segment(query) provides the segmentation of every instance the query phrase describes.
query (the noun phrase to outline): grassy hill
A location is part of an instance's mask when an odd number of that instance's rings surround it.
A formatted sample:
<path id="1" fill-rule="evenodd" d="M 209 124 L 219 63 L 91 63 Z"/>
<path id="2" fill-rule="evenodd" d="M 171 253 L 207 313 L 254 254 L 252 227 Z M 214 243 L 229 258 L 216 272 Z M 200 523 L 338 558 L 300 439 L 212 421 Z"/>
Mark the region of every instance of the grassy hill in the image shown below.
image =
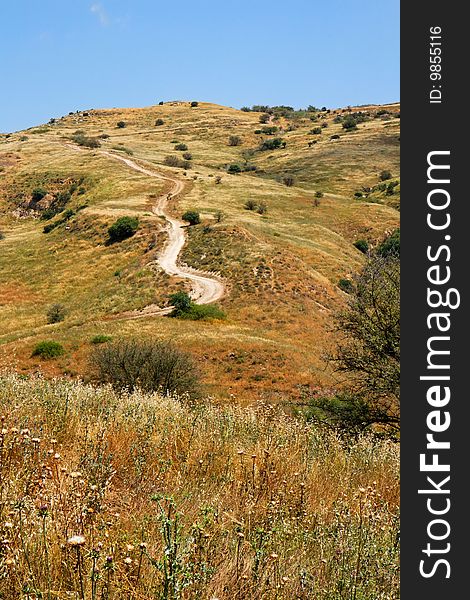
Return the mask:
<path id="1" fill-rule="evenodd" d="M 72 114 L 29 130 L 0 136 L 0 365 L 26 372 L 42 370 L 49 374 L 85 375 L 93 336 L 170 338 L 196 355 L 210 394 L 239 402 L 298 398 L 300 385 L 331 386 L 338 382 L 322 358 L 334 342 L 332 314 L 344 303 L 345 295 L 338 287 L 339 280 L 359 269 L 365 257 L 353 244 L 360 238 L 374 245 L 399 223 L 399 105 L 372 106 L 332 111 L 276 111 L 269 113 L 237 110 L 208 103 L 172 102 L 140 109 L 91 110 Z M 166 192 L 165 183 L 132 170 L 100 152 L 105 149 L 184 180 L 184 192 L 172 201 L 172 212 L 179 217 L 190 208 L 201 213 L 202 224 L 190 228 L 181 259 L 192 267 L 221 273 L 229 292 L 220 304 L 228 317 L 222 321 L 186 321 L 152 316 L 130 320 L 129 312 L 168 302 L 168 293 L 188 287 L 186 283 L 164 273 L 154 261 L 166 238 L 162 219 L 150 212 L 156 197 Z M 107 229 L 119 216 L 138 216 L 138 234 L 117 244 L 107 244 Z M 51 362 L 30 356 L 37 341 L 53 339 L 65 345 L 65 355 Z M 64 304 L 68 313 L 63 323 L 47 324 L 46 312 L 53 303 Z M 101 147 L 76 149 L 70 139 L 96 138 Z M 167 166 L 169 155 L 187 163 L 184 168 Z M 344 129 L 345 119 L 359 114 L 356 128 Z M 245 208 L 250 201 L 256 210 Z"/>

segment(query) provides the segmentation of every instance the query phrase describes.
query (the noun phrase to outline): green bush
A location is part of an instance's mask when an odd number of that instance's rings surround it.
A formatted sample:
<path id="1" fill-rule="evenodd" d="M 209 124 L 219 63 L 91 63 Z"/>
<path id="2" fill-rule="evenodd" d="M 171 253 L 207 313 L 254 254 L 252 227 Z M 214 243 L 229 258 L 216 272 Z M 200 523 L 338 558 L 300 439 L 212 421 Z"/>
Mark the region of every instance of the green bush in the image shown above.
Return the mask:
<path id="1" fill-rule="evenodd" d="M 239 146 L 242 142 L 242 138 L 238 136 L 234 135 L 232 135 L 229 137 L 228 144 L 230 146 Z"/>
<path id="2" fill-rule="evenodd" d="M 188 394 L 193 397 L 199 394 L 199 376 L 195 363 L 189 354 L 179 349 L 170 342 L 163 341 L 123 340 L 107 344 L 98 344 L 92 354 L 90 361 L 97 380 L 102 383 L 110 383 L 115 389 L 133 391 L 136 387 L 148 392 L 157 391 L 164 393 L 176 393 L 180 395 Z"/>
<path id="3" fill-rule="evenodd" d="M 320 127 L 316 127 L 310 131 L 310 133 L 316 135 L 320 135 L 322 132 L 322 128 Z"/>
<path id="4" fill-rule="evenodd" d="M 266 203 L 265 202 L 261 202 L 258 204 L 257 211 L 258 213 L 262 215 L 267 213 L 268 212 L 268 208 Z"/>
<path id="5" fill-rule="evenodd" d="M 321 191 L 316 191 L 315 194 L 315 198 L 322 198 L 324 195 L 325 194 Z"/>
<path id="6" fill-rule="evenodd" d="M 343 291 L 349 294 L 353 291 L 353 285 L 350 279 L 341 278 L 338 283 L 338 287 Z"/>
<path id="7" fill-rule="evenodd" d="M 200 223 L 200 215 L 198 212 L 191 210 L 185 212 L 182 216 L 182 220 L 187 222 L 192 226 L 196 225 Z"/>
<path id="8" fill-rule="evenodd" d="M 348 130 L 352 130 L 357 129 L 357 120 L 352 116 L 346 116 L 342 121 L 342 125 L 343 129 Z"/>
<path id="9" fill-rule="evenodd" d="M 47 322 L 50 324 L 61 322 L 64 320 L 67 313 L 65 306 L 59 303 L 54 303 L 56 304 L 51 305 L 47 311 Z"/>
<path id="10" fill-rule="evenodd" d="M 272 135 L 278 131 L 278 127 L 274 126 L 267 126 L 269 127 L 264 127 L 261 129 L 261 133 L 264 134 L 268 135 Z"/>
<path id="11" fill-rule="evenodd" d="M 93 344 L 101 344 L 109 342 L 112 340 L 112 337 L 107 335 L 102 334 L 98 334 L 91 338 L 90 342 Z"/>
<path id="12" fill-rule="evenodd" d="M 137 217 L 124 216 L 117 219 L 115 222 L 108 230 L 109 239 L 111 243 L 121 241 L 134 235 L 138 229 L 139 221 Z"/>
<path id="13" fill-rule="evenodd" d="M 63 347 L 60 343 L 53 341 L 42 341 L 37 344 L 32 352 L 32 356 L 38 356 L 41 358 L 46 360 L 55 358 L 64 355 L 65 351 Z"/>
<path id="14" fill-rule="evenodd" d="M 269 122 L 271 117 L 270 116 L 270 115 L 266 113 L 261 115 L 260 114 L 259 121 L 260 123 L 265 124 Z"/>
<path id="15" fill-rule="evenodd" d="M 382 170 L 379 175 L 379 178 L 383 181 L 387 180 L 392 178 L 392 173 L 388 170 Z"/>
<path id="16" fill-rule="evenodd" d="M 233 174 L 237 174 L 242 172 L 240 165 L 236 164 L 230 164 L 227 170 L 228 173 Z"/>
<path id="17" fill-rule="evenodd" d="M 155 121 L 155 126 L 162 126 L 164 124 L 164 120 L 160 118 Z"/>
<path id="18" fill-rule="evenodd" d="M 197 107 L 199 103 L 196 101 L 192 101 L 190 104 L 191 107 Z"/>
<path id="19" fill-rule="evenodd" d="M 192 154 L 189 152 L 184 152 L 182 156 L 184 157 L 182 158 L 188 161 L 192 160 Z"/>
<path id="20" fill-rule="evenodd" d="M 369 249 L 369 245 L 367 241 L 368 240 L 360 239 L 355 242 L 354 241 L 354 246 L 360 251 L 365 254 L 367 253 Z"/>
<path id="21" fill-rule="evenodd" d="M 194 320 L 217 319 L 224 319 L 226 315 L 222 310 L 215 305 L 199 305 L 193 302 L 188 294 L 185 292 L 180 291 L 170 295 L 170 302 L 173 307 L 173 310 L 170 314 L 170 316 L 183 319 Z"/>
<path id="22" fill-rule="evenodd" d="M 32 192 L 31 196 L 33 201 L 37 202 L 38 201 L 45 197 L 48 192 L 45 189 L 41 188 L 35 188 Z"/>
<path id="23" fill-rule="evenodd" d="M 126 122 L 124 121 L 119 121 L 117 124 L 117 128 L 125 128 L 126 126 Z"/>
<path id="24" fill-rule="evenodd" d="M 186 144 L 182 143 L 177 143 L 179 144 L 175 145 L 175 150 L 180 151 L 184 151 L 188 150 L 188 146 Z"/>
<path id="25" fill-rule="evenodd" d="M 400 229 L 398 228 L 392 232 L 392 234 L 385 238 L 377 248 L 376 253 L 383 257 L 393 256 L 398 257 L 400 256 Z"/>
<path id="26" fill-rule="evenodd" d="M 264 140 L 261 144 L 259 148 L 260 151 L 272 150 L 287 146 L 285 141 L 284 141 L 280 138 L 273 138 L 275 139 L 270 139 Z"/>

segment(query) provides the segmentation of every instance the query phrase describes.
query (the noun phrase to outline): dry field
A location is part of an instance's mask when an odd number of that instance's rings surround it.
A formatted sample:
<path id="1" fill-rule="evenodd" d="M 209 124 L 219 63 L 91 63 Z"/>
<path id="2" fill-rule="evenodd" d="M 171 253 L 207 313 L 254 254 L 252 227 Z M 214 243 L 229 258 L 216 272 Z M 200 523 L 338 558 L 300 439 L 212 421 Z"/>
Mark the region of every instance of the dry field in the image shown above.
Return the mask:
<path id="1" fill-rule="evenodd" d="M 345 442 L 331 432 L 318 430 L 300 420 L 280 415 L 275 406 L 260 402 L 249 409 L 203 403 L 192 407 L 183 399 L 136 394 L 119 396 L 107 388 L 95 388 L 78 383 L 5 375 L 0 380 L 0 580 L 0 596 L 6 600 L 32 599 L 247 600 L 389 600 L 399 599 L 398 564 L 398 445 L 390 441 L 363 437 Z"/>

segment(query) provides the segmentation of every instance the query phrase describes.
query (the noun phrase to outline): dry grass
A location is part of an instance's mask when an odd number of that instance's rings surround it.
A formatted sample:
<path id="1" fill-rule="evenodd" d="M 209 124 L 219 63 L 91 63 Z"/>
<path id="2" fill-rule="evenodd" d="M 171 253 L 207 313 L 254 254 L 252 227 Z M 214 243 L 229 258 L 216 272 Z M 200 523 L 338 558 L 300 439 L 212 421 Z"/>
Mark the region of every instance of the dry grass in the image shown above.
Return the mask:
<path id="1" fill-rule="evenodd" d="M 291 600 L 296 599 L 392 600 L 398 597 L 398 446 L 366 437 L 346 443 L 336 436 L 279 413 L 263 402 L 250 409 L 219 407 L 209 402 L 191 407 L 183 400 L 136 394 L 118 396 L 107 388 L 95 388 L 78 383 L 3 375 L 0 386 L 2 429 L 0 436 L 0 595 L 7 600 L 15 600 L 24 593 L 28 598 L 147 599 Z"/>

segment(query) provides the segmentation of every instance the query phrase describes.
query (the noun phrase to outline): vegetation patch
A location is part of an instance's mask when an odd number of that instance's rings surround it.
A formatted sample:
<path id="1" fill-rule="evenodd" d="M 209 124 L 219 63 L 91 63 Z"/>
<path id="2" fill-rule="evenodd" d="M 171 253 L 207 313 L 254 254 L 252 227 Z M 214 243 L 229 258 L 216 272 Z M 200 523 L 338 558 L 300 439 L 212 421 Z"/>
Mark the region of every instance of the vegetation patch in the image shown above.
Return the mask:
<path id="1" fill-rule="evenodd" d="M 65 354 L 65 350 L 61 344 L 55 341 L 42 341 L 37 344 L 33 350 L 32 355 L 33 357 L 37 356 L 45 360 L 47 360 L 59 357 Z"/>

